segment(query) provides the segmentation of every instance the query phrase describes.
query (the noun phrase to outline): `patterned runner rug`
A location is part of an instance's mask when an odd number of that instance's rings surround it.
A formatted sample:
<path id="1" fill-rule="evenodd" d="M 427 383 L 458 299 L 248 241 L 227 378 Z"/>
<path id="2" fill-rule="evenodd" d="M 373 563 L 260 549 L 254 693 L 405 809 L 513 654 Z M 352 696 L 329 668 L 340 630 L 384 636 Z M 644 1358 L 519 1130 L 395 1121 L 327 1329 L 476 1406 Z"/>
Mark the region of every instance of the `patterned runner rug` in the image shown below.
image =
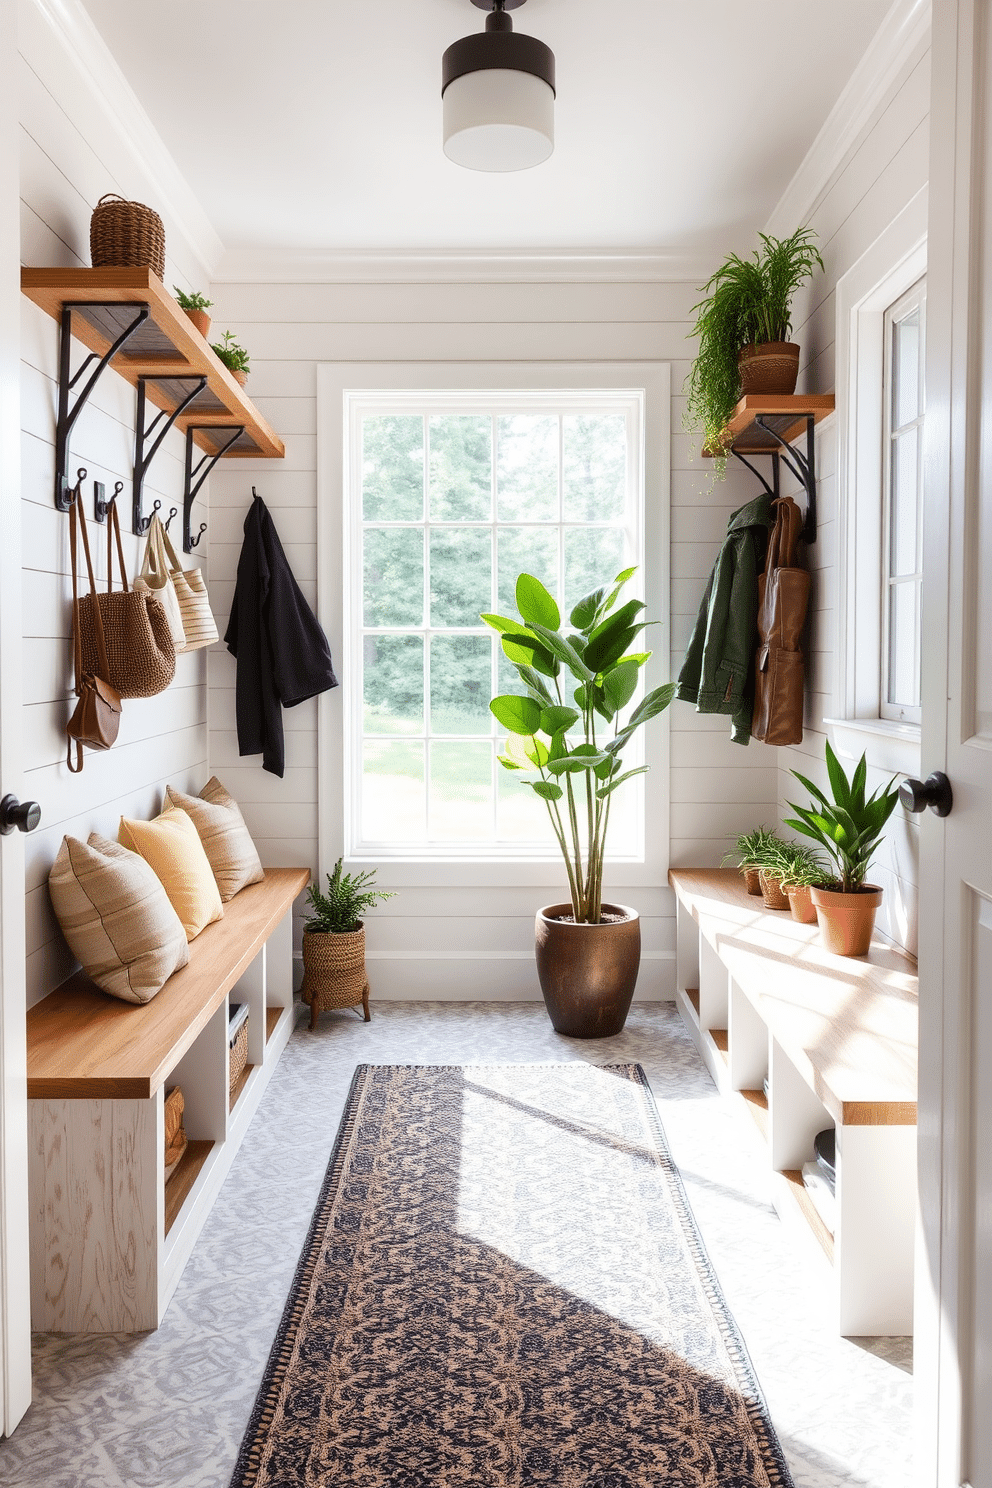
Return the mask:
<path id="1" fill-rule="evenodd" d="M 704 1250 L 643 1072 L 638 1065 L 359 1066 L 318 1204 L 232 1481 L 232 1488 L 664 1488 L 790 1488 L 791 1480 L 746 1352 Z"/>

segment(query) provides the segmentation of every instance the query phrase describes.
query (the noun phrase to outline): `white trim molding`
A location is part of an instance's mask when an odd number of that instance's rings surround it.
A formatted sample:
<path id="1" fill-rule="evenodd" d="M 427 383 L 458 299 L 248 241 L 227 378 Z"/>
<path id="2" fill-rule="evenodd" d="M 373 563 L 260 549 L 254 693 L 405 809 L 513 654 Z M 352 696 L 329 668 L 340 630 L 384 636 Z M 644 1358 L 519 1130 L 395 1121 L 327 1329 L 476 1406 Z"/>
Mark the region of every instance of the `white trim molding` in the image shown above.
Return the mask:
<path id="1" fill-rule="evenodd" d="M 213 283 L 483 283 L 498 282 L 599 283 L 706 282 L 722 256 L 718 251 L 691 253 L 678 250 L 551 249 L 491 250 L 318 250 L 274 247 L 236 249 L 225 252 L 213 276 Z"/>
<path id="2" fill-rule="evenodd" d="M 801 164 L 767 220 L 765 230 L 772 235 L 786 235 L 808 220 L 816 203 L 903 72 L 928 43 L 931 29 L 931 0 L 895 0 L 882 23 L 821 128 Z"/>

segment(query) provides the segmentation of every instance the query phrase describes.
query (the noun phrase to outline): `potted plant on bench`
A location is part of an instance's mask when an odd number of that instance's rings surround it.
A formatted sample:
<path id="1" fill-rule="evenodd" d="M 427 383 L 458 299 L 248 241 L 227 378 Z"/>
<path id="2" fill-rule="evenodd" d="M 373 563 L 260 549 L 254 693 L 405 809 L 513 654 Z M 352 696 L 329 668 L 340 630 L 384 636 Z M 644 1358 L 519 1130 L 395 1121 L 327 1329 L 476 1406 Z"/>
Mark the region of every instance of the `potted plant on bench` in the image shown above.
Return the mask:
<path id="1" fill-rule="evenodd" d="M 751 895 L 760 895 L 762 891 L 760 880 L 760 872 L 766 851 L 771 845 L 779 842 L 775 832 L 761 826 L 739 836 L 736 841 L 734 849 L 723 856 L 722 866 L 736 866 L 744 879 L 747 891 Z"/>
<path id="2" fill-rule="evenodd" d="M 306 894 L 312 915 L 304 924 L 303 949 L 304 976 L 301 992 L 302 1000 L 311 1007 L 310 1030 L 315 1028 L 319 1013 L 333 1009 L 363 1006 L 365 1021 L 370 1021 L 369 986 L 365 970 L 365 932 L 362 917 L 376 902 L 390 898 L 394 894 L 370 888 L 375 876 L 374 870 L 351 875 L 343 873 L 343 859 L 339 858 L 332 873 L 327 875 L 327 893 L 321 893 L 316 881 L 309 886 Z"/>

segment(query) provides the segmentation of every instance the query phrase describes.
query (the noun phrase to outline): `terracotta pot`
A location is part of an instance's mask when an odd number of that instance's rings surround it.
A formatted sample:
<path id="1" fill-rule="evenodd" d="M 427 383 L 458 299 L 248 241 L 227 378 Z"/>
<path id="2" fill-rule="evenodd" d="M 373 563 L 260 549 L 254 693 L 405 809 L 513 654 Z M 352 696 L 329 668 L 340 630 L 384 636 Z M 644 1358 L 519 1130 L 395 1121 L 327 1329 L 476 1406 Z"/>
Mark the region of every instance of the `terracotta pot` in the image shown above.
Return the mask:
<path id="1" fill-rule="evenodd" d="M 242 387 L 246 385 L 248 378 L 248 372 L 241 369 L 228 369 L 236 382 Z"/>
<path id="2" fill-rule="evenodd" d="M 743 868 L 740 870 L 745 882 L 748 894 L 753 895 L 761 895 L 762 891 L 761 888 L 759 870 L 756 868 Z"/>
<path id="3" fill-rule="evenodd" d="M 742 394 L 755 393 L 790 395 L 794 393 L 798 374 L 800 348 L 797 343 L 770 342 L 749 345 L 741 349 L 738 358 Z"/>
<path id="4" fill-rule="evenodd" d="M 761 870 L 759 874 L 762 897 L 766 908 L 774 910 L 789 910 L 789 901 L 782 889 L 781 880 L 770 876 Z"/>
<path id="5" fill-rule="evenodd" d="M 536 963 L 542 991 L 552 1025 L 558 1033 L 577 1038 L 600 1038 L 618 1034 L 624 1026 L 636 983 L 640 958 L 640 929 L 638 912 L 627 907 L 603 903 L 602 912 L 625 916 L 620 920 L 595 924 L 577 924 L 565 918 L 573 914 L 570 902 L 545 907 L 536 914 Z"/>
<path id="6" fill-rule="evenodd" d="M 208 335 L 211 323 L 211 318 L 205 310 L 201 309 L 187 310 L 184 312 L 205 339 Z"/>
<path id="7" fill-rule="evenodd" d="M 823 944 L 831 953 L 846 956 L 866 955 L 870 947 L 876 912 L 882 901 L 883 889 L 866 884 L 863 889 L 852 894 L 824 888 L 812 888 L 811 893 Z"/>
<path id="8" fill-rule="evenodd" d="M 784 885 L 793 919 L 801 923 L 810 924 L 816 924 L 816 914 L 811 897 L 810 886 Z"/>

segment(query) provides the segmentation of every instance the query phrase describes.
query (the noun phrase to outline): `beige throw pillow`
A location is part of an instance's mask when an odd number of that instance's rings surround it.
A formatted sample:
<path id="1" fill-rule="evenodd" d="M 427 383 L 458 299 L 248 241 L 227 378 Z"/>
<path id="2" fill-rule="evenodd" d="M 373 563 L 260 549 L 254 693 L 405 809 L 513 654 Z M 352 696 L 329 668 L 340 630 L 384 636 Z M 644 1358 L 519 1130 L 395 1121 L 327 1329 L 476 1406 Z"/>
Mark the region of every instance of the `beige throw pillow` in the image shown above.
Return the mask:
<path id="1" fill-rule="evenodd" d="M 119 844 L 93 833 L 86 843 L 66 836 L 49 874 L 50 897 L 65 938 L 87 975 L 106 992 L 130 1003 L 146 1003 L 158 992 L 172 973 L 187 964 L 189 954 L 185 931 L 160 881 L 144 859 Z"/>
<path id="2" fill-rule="evenodd" d="M 264 879 L 264 870 L 238 804 L 217 778 L 213 776 L 197 797 L 187 795 L 169 786 L 166 794 L 172 805 L 186 812 L 194 823 L 213 872 L 223 902 L 228 902 L 243 888 Z"/>
<path id="3" fill-rule="evenodd" d="M 160 880 L 190 940 L 194 939 L 208 924 L 222 917 L 223 907 L 213 874 L 193 822 L 184 811 L 168 807 L 155 819 L 148 821 L 120 818 L 119 842 L 141 854 Z"/>

